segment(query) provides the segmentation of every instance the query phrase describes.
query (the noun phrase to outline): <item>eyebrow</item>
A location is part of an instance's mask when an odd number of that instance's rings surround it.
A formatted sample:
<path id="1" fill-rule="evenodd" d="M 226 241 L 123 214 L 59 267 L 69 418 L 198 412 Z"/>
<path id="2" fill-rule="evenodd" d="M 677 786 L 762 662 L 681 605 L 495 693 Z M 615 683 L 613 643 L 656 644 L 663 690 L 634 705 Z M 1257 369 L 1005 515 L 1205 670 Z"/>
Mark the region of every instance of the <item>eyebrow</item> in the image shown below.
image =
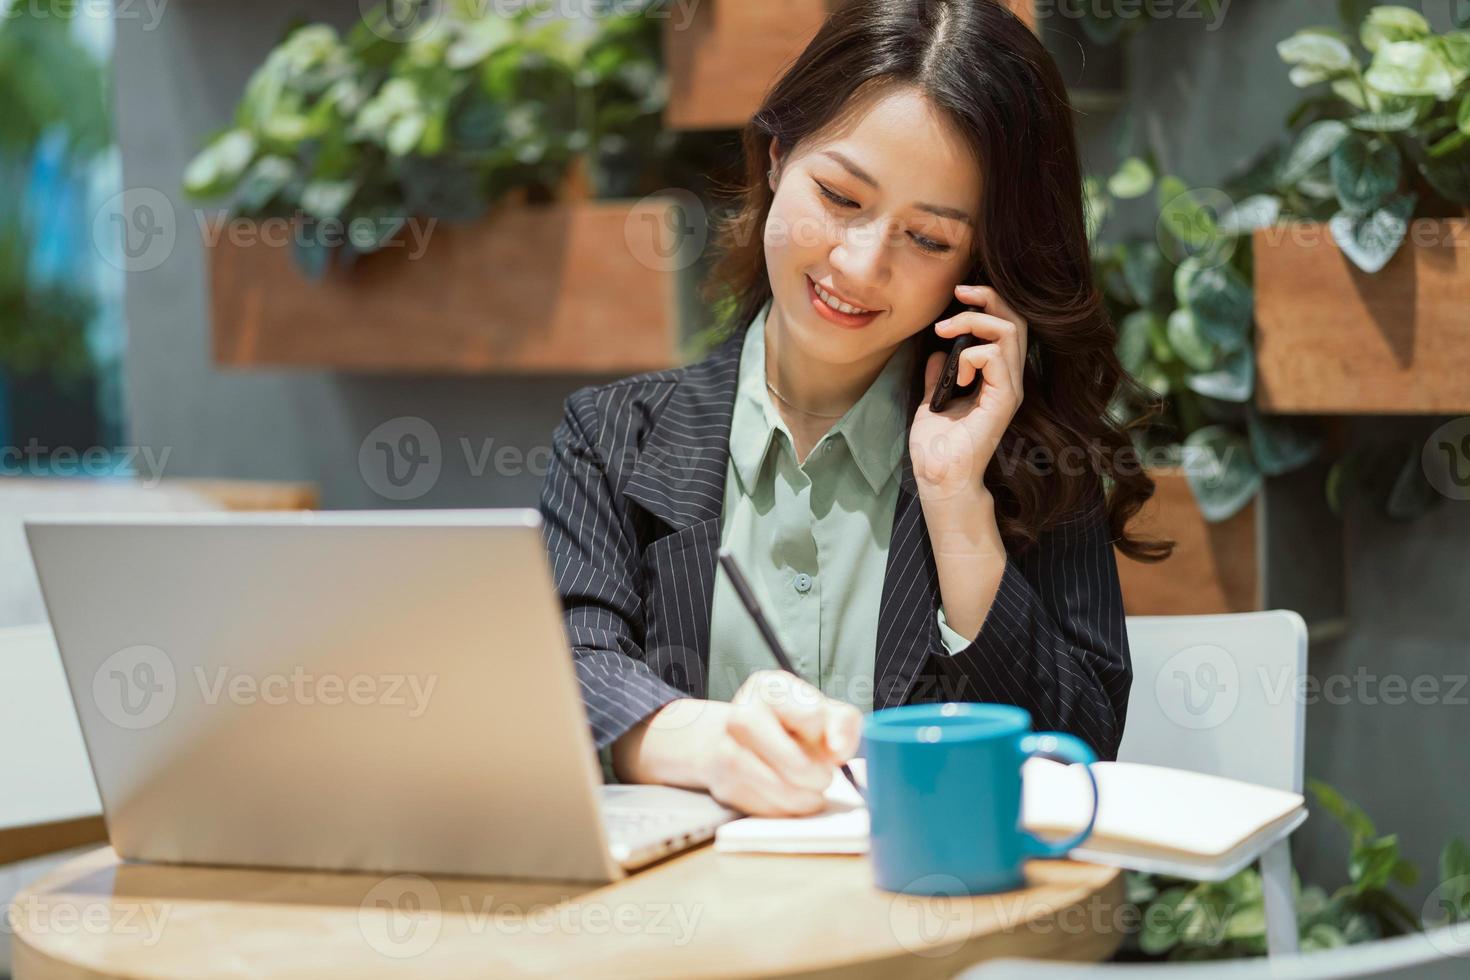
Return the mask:
<path id="1" fill-rule="evenodd" d="M 841 165 L 853 176 L 876 189 L 880 188 L 878 182 L 851 159 L 837 150 L 821 150 L 821 154 L 831 158 Z M 974 221 L 968 213 L 960 209 L 946 206 L 927 203 L 918 203 L 914 206 L 939 216 L 962 221 L 974 228 Z"/>

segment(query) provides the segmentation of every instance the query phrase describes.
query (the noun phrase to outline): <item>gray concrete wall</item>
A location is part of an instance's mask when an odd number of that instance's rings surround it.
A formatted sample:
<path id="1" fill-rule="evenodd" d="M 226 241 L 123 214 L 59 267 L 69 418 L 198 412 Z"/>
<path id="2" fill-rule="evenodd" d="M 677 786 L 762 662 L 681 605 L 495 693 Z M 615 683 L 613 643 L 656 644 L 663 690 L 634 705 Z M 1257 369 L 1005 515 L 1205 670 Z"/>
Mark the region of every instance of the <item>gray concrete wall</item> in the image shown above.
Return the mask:
<path id="1" fill-rule="evenodd" d="M 571 376 L 545 379 L 344 376 L 315 372 L 221 372 L 210 363 L 205 266 L 199 236 L 179 187 L 181 171 L 205 135 L 226 122 L 246 79 L 292 16 L 345 22 L 355 5 L 271 2 L 257 4 L 169 3 L 151 29 L 145 19 L 119 20 L 116 46 L 118 129 L 125 187 L 159 189 L 173 204 L 179 232 L 169 258 L 150 271 L 130 273 L 127 284 L 129 410 L 133 440 L 169 452 L 169 474 L 305 480 L 320 483 L 325 507 L 349 508 L 397 505 L 377 494 L 358 468 L 359 447 L 373 429 L 400 416 L 419 416 L 434 426 L 442 444 L 442 473 L 432 488 L 404 505 L 428 507 L 534 505 L 540 481 L 539 460 L 566 393 L 594 379 Z M 1272 46 L 1298 26 L 1335 21 L 1331 0 L 1285 4 L 1234 0 L 1216 31 L 1186 18 L 1157 23 L 1134 42 L 1130 102 L 1159 137 L 1167 165 L 1199 186 L 1221 178 L 1282 132 L 1284 109 L 1296 98 Z M 1311 667 L 1318 680 L 1366 672 L 1434 676 L 1445 696 L 1466 667 L 1470 606 L 1457 601 L 1465 592 L 1462 556 L 1470 546 L 1470 505 L 1447 502 L 1418 523 L 1397 524 L 1354 505 L 1344 522 L 1351 625 L 1343 638 L 1311 649 Z M 1464 704 L 1390 705 L 1353 695 L 1344 703 L 1316 702 L 1309 708 L 1307 773 L 1327 780 L 1366 806 L 1384 831 L 1397 831 L 1410 855 L 1432 876 L 1439 847 L 1452 833 L 1470 833 L 1470 767 L 1460 740 L 1470 735 L 1470 717 Z M 1345 840 L 1320 813 L 1297 836 L 1298 865 L 1307 879 L 1331 886 L 1345 879 Z M 1099 172 L 1111 164 L 1119 119 L 1096 112 L 1083 125 L 1088 159 Z M 1432 419 L 1364 422 L 1364 431 L 1423 437 Z M 494 466 L 493 451 L 507 446 L 531 455 L 528 462 Z M 489 446 L 492 464 L 478 473 L 476 459 Z M 1276 567 L 1290 567 L 1292 555 L 1272 555 Z M 1417 906 L 1428 880 L 1411 892 Z"/>

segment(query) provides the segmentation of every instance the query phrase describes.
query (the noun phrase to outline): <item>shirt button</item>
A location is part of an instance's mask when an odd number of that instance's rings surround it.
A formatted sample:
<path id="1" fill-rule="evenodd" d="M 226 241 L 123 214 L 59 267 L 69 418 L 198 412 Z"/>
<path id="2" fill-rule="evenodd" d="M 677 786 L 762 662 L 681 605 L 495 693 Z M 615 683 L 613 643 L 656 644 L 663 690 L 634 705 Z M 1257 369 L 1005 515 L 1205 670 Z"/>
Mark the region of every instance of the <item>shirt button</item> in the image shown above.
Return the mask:
<path id="1" fill-rule="evenodd" d="M 799 593 L 805 594 L 810 590 L 812 582 L 812 577 L 806 573 L 799 573 L 794 580 L 794 586 Z"/>

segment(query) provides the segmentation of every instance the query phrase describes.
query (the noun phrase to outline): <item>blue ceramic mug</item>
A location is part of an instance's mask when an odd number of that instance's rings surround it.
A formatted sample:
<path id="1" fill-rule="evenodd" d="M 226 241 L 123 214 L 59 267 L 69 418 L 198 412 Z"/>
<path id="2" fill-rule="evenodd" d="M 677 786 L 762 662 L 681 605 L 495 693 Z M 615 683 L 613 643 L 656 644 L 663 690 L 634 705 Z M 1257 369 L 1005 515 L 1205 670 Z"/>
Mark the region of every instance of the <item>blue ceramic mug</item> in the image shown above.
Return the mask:
<path id="1" fill-rule="evenodd" d="M 950 702 L 881 709 L 867 716 L 863 733 L 867 763 L 867 792 L 871 823 L 871 854 L 877 886 L 888 891 L 925 895 L 974 895 L 1010 890 L 1024 886 L 1023 863 L 1028 857 L 1060 858 L 1090 835 L 1097 811 L 1097 786 L 1089 765 L 1098 760 L 1088 744 L 1071 735 L 1054 732 L 1032 733 L 1030 712 L 1012 705 Z M 1094 802 L 1086 827 L 1078 833 L 1061 841 L 1045 841 L 1022 828 L 1022 765 L 1032 755 L 1086 765 Z"/>

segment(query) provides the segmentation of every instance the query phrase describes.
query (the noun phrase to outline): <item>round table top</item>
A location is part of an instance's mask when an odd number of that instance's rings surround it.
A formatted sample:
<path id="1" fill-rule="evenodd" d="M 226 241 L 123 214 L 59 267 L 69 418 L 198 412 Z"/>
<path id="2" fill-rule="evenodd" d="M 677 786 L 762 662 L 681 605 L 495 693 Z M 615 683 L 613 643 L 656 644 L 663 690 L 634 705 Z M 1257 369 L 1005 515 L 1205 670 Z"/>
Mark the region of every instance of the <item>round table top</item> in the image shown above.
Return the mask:
<path id="1" fill-rule="evenodd" d="M 121 863 L 109 846 L 78 856 L 18 895 L 9 910 L 17 978 L 108 976 L 188 978 L 239 976 L 260 977 L 502 975 L 678 977 L 769 975 L 950 976 L 978 961 L 1000 956 L 1101 961 L 1122 941 L 1119 913 L 1124 901 L 1121 873 L 1113 868 L 1067 861 L 1029 861 L 1024 889 L 987 896 L 923 898 L 877 890 L 865 856 L 722 854 L 707 844 L 662 861 L 610 885 Z"/>

